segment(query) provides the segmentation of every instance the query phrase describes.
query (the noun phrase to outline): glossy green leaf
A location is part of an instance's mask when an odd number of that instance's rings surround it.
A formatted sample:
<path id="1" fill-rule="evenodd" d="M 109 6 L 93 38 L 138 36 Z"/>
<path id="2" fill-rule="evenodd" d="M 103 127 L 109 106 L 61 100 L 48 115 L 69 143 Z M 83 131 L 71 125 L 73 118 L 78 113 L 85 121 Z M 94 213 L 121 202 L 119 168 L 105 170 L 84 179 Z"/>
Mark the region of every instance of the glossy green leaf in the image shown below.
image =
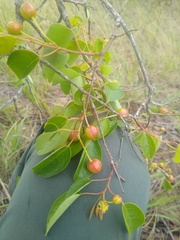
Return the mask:
<path id="1" fill-rule="evenodd" d="M 46 123 L 44 127 L 44 131 L 47 132 L 53 132 L 63 127 L 67 122 L 67 118 L 60 116 L 55 116 L 51 118 L 46 122 Z"/>
<path id="2" fill-rule="evenodd" d="M 148 134 L 144 133 L 141 138 L 141 147 L 143 154 L 144 157 L 149 159 L 153 158 L 156 151 L 156 145 L 152 137 Z"/>
<path id="3" fill-rule="evenodd" d="M 89 172 L 86 166 L 89 160 L 87 156 L 87 153 L 91 159 L 96 158 L 98 158 L 100 161 L 102 157 L 102 152 L 101 147 L 98 141 L 93 141 L 89 140 L 91 141 L 87 141 L 85 145 L 86 151 L 86 153 L 84 150 L 83 152 L 80 159 L 78 166 L 74 175 L 74 179 L 75 181 L 79 179 L 80 178 L 87 178 L 93 174 Z"/>
<path id="4" fill-rule="evenodd" d="M 82 146 L 80 142 L 81 141 L 79 141 L 71 143 L 69 147 L 70 147 L 72 156 L 73 157 L 82 150 Z"/>
<path id="5" fill-rule="evenodd" d="M 0 36 L 0 55 L 4 55 L 7 54 L 13 50 L 15 45 L 16 40 L 15 39 L 13 36 Z"/>
<path id="6" fill-rule="evenodd" d="M 69 196 L 71 197 L 66 198 L 66 193 L 65 193 L 58 198 L 57 198 L 51 207 L 49 212 L 48 215 L 46 227 L 46 231 L 45 235 L 46 237 L 49 231 L 55 223 L 61 216 L 69 207 L 80 195 L 81 197 L 81 194 L 76 194 Z"/>
<path id="7" fill-rule="evenodd" d="M 42 177 L 47 178 L 51 177 L 59 173 L 65 169 L 69 163 L 71 158 L 71 153 L 70 148 L 66 146 L 59 149 L 54 152 L 46 157 L 40 162 L 32 169 L 34 173 Z"/>
<path id="8" fill-rule="evenodd" d="M 143 211 L 136 205 L 132 203 L 129 202 L 127 203 L 122 204 L 122 211 L 126 227 L 130 236 L 132 236 L 132 233 L 145 222 L 145 217 Z"/>
<path id="9" fill-rule="evenodd" d="M 180 144 L 179 144 L 176 150 L 176 152 L 174 158 L 174 162 L 176 163 L 180 163 Z"/>
<path id="10" fill-rule="evenodd" d="M 104 74 L 102 75 L 109 76 L 113 71 L 113 66 L 109 65 L 102 65 L 101 67 L 100 65 L 100 71 Z"/>
<path id="11" fill-rule="evenodd" d="M 65 143 L 68 138 L 70 134 L 70 132 L 66 130 L 60 129 L 60 130 L 53 132 L 45 132 L 43 133 L 36 139 L 35 146 L 38 151 L 39 156 L 40 155 L 48 153 L 52 151 L 61 147 Z"/>
<path id="12" fill-rule="evenodd" d="M 35 67 L 39 61 L 39 56 L 33 52 L 28 50 L 16 50 L 12 52 L 8 58 L 8 59 L 7 63 L 11 70 L 16 74 L 19 79 L 23 79 L 24 78 L 29 74 L 31 73 L 31 72 Z"/>

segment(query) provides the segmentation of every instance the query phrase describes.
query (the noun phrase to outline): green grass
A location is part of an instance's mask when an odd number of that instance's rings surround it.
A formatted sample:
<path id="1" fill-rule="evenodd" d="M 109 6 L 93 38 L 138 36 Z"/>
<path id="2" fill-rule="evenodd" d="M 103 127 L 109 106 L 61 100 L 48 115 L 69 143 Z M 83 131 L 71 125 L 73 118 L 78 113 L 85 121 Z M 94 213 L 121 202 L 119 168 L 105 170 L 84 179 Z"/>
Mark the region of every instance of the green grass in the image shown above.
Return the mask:
<path id="1" fill-rule="evenodd" d="M 146 68 L 152 85 L 156 87 L 156 91 L 153 100 L 161 103 L 172 100 L 180 96 L 180 84 L 179 77 L 180 63 L 179 59 L 180 45 L 180 14 L 179 16 L 180 8 L 179 0 L 170 1 L 156 0 L 149 1 L 129 0 L 125 1 L 113 0 L 111 1 L 121 14 L 122 17 L 132 31 Z M 36 106 L 28 87 L 27 86 L 25 92 L 20 95 L 17 102 L 18 112 L 16 110 L 13 103 L 4 108 L 0 113 L 0 177 L 6 187 L 10 177 L 21 155 L 43 121 L 43 117 Z M 136 58 L 131 45 L 121 28 L 120 32 L 121 36 L 117 39 L 111 48 L 114 70 L 111 78 L 119 81 L 121 86 L 126 90 L 126 94 L 122 104 L 130 106 L 134 102 L 139 104 L 144 100 L 143 79 Z M 63 103 L 62 99 L 62 95 L 57 87 L 53 87 L 43 81 L 40 68 L 37 68 L 31 76 L 34 95 L 42 110 L 46 116 L 49 116 L 52 108 L 57 105 Z M 171 227 L 170 232 L 177 231 L 178 225 L 177 220 L 179 209 L 179 204 L 171 209 L 172 202 L 169 202 L 164 205 L 158 205 L 148 210 L 147 225 L 145 226 L 143 234 L 147 231 L 151 233 L 148 240 L 163 239 L 154 237 L 154 232 L 156 228 L 153 222 L 157 223 L 160 218 L 165 219 L 165 222 L 174 224 L 174 231 Z M 93 5 L 94 9 L 89 9 L 91 21 L 91 28 L 94 37 L 103 37 L 108 39 L 111 35 L 114 24 L 112 18 L 106 10 L 101 6 L 99 6 L 99 1 L 88 1 L 88 5 Z M 0 82 L 1 87 L 0 104 L 7 100 L 14 95 L 22 83 L 18 81 L 2 64 L 0 68 L 1 73 Z M 48 25 L 58 20 L 59 16 L 54 1 L 50 0 L 38 13 L 37 20 L 45 31 Z M 5 28 L 6 23 L 15 18 L 13 1 L 0 0 L 3 11 L 0 11 L 0 17 L 1 27 Z M 80 8 L 79 12 L 74 6 L 67 4 L 70 15 L 74 14 L 84 16 L 84 11 Z M 179 119 L 172 117 L 170 121 L 175 128 L 179 129 Z M 161 195 L 159 188 L 152 191 L 151 195 L 151 199 L 157 198 L 157 192 Z M 24 26 L 25 31 L 31 34 L 33 30 L 26 22 Z M 170 109 L 179 111 L 179 103 L 169 105 Z M 33 0 L 34 5 L 37 6 L 43 1 L 37 1 Z M 177 187 L 171 192 L 172 195 L 177 193 Z M 168 162 L 172 162 L 173 158 L 171 154 Z M 169 216 L 168 220 L 161 216 Z M 177 185 L 179 184 L 179 178 L 177 178 Z M 19 111 L 23 119 L 20 118 Z"/>

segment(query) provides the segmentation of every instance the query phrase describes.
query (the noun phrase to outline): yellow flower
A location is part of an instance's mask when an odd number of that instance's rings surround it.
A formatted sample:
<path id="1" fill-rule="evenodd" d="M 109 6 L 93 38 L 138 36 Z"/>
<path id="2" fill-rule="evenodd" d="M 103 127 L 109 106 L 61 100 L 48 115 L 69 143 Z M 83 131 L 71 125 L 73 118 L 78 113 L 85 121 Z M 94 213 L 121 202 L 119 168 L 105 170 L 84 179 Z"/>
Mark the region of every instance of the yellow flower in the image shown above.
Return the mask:
<path id="1" fill-rule="evenodd" d="M 109 206 L 106 201 L 101 201 L 98 203 L 98 207 L 99 209 L 103 214 L 108 210 Z"/>

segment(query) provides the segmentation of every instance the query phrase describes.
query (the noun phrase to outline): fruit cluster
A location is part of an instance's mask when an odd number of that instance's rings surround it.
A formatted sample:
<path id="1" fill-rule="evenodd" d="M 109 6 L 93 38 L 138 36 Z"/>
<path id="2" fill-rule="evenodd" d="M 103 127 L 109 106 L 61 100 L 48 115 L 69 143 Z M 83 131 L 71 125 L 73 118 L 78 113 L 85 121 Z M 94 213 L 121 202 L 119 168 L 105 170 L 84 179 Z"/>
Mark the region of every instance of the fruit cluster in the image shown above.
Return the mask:
<path id="1" fill-rule="evenodd" d="M 28 2 L 24 3 L 23 3 L 20 8 L 20 13 L 23 18 L 23 19 L 28 20 L 32 20 L 36 15 L 36 10 L 34 6 L 30 3 L 26 3 Z M 8 33 L 13 35 L 17 35 L 21 34 L 21 33 L 23 29 L 23 28 L 22 24 L 17 21 L 10 21 L 6 26 Z"/>
<path id="2" fill-rule="evenodd" d="M 174 181 L 174 176 L 170 173 L 172 173 L 172 169 L 167 167 L 165 163 L 163 162 L 157 163 L 153 162 L 153 164 L 152 162 L 149 168 L 150 173 L 153 173 L 159 169 L 165 174 L 167 180 L 171 183 L 175 182 Z"/>
<path id="3" fill-rule="evenodd" d="M 102 168 L 102 164 L 100 160 L 97 158 L 92 158 L 94 159 L 89 159 L 89 161 L 87 165 L 87 169 L 93 174 L 98 173 L 100 172 Z M 97 139 L 98 135 L 98 129 L 97 127 L 93 125 L 90 125 L 85 128 L 85 134 L 84 134 L 86 138 L 90 140 L 94 140 Z M 70 133 L 69 140 L 72 142 L 77 142 L 79 141 L 81 136 L 80 135 L 80 131 L 75 129 L 73 130 L 71 130 Z"/>

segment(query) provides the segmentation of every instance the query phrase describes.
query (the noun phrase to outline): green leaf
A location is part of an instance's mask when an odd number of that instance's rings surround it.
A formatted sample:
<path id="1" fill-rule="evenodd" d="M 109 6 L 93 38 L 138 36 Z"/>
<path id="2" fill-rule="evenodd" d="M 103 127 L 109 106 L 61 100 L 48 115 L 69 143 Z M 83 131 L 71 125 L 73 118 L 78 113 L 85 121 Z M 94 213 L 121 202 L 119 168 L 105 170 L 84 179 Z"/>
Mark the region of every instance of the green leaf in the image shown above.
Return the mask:
<path id="1" fill-rule="evenodd" d="M 46 122 L 46 123 L 44 127 L 44 131 L 47 132 L 54 132 L 59 129 L 63 127 L 67 122 L 67 118 L 60 116 L 55 116 L 51 118 Z"/>
<path id="2" fill-rule="evenodd" d="M 35 146 L 38 151 L 39 156 L 40 155 L 48 153 L 52 151 L 61 147 L 65 143 L 68 138 L 70 134 L 70 132 L 66 130 L 60 129 L 60 130 L 53 132 L 45 132 L 43 133 L 36 139 Z"/>
<path id="3" fill-rule="evenodd" d="M 81 40 L 77 40 L 77 41 L 74 40 L 70 42 L 66 47 L 68 50 L 72 50 L 78 52 L 79 52 L 79 54 L 77 53 L 73 54 L 75 53 L 69 53 L 68 65 L 70 66 L 81 56 L 80 52 L 84 51 L 85 47 L 86 47 L 86 43 L 85 42 Z"/>
<path id="4" fill-rule="evenodd" d="M 168 191 L 173 189 L 172 185 L 170 183 L 167 179 L 164 179 L 163 182 L 163 186 L 164 190 Z"/>
<path id="5" fill-rule="evenodd" d="M 78 26 L 82 24 L 80 23 L 83 23 L 83 19 L 78 16 L 75 16 L 69 19 L 72 27 Z"/>
<path id="6" fill-rule="evenodd" d="M 53 85 L 54 85 L 58 83 L 59 83 L 61 84 L 61 88 L 62 90 L 65 94 L 69 94 L 71 88 L 71 84 L 68 82 L 62 77 L 59 74 L 55 73 L 54 74 L 54 75 L 51 80 Z M 78 72 L 77 72 L 74 70 L 70 68 L 64 68 L 66 67 L 58 69 L 63 73 L 63 74 L 69 78 L 74 82 L 76 82 L 76 77 L 78 80 L 80 76 L 81 79 L 81 77 Z"/>
<path id="7" fill-rule="evenodd" d="M 81 141 L 76 141 L 78 142 L 74 142 L 70 144 L 70 146 L 72 157 L 74 156 L 82 150 L 82 146 L 80 142 Z"/>
<path id="8" fill-rule="evenodd" d="M 47 33 L 48 38 L 50 39 L 56 44 L 60 47 L 61 47 L 65 48 L 73 39 L 74 38 L 74 34 L 72 30 L 61 24 L 57 23 L 56 24 L 52 24 L 48 30 Z M 55 67 L 60 70 L 61 68 L 65 67 L 65 64 L 67 64 L 69 58 L 69 54 L 67 53 L 61 52 L 61 50 L 52 54 L 49 54 L 55 50 L 50 48 L 45 48 L 43 52 L 43 55 L 47 55 L 48 53 L 48 56 L 43 59 L 47 60 L 50 63 Z M 43 68 L 45 76 L 51 82 L 55 74 L 55 72 L 51 69 L 46 66 Z M 53 84 L 57 83 L 53 81 Z"/>
<path id="9" fill-rule="evenodd" d="M 105 84 L 105 90 L 104 88 L 106 96 L 106 97 L 108 101 L 114 101 L 119 99 L 123 97 L 124 96 L 124 92 L 120 90 L 119 86 L 119 82 L 117 81 L 112 81 L 114 82 L 109 82 Z"/>
<path id="10" fill-rule="evenodd" d="M 82 178 L 80 179 L 79 179 L 72 184 L 66 193 L 66 198 L 70 197 L 70 196 L 75 194 L 77 193 L 86 186 L 91 183 L 91 179 L 87 178 Z"/>
<path id="11" fill-rule="evenodd" d="M 111 55 L 110 52 L 107 51 L 104 55 L 103 61 L 107 64 L 109 63 L 111 59 Z"/>
<path id="12" fill-rule="evenodd" d="M 117 127 L 117 121 L 110 121 L 110 127 L 108 132 L 106 136 L 111 134 Z"/>
<path id="13" fill-rule="evenodd" d="M 64 48 L 65 47 L 69 44 L 69 43 L 74 37 L 73 31 L 69 28 L 64 25 L 57 23 L 53 24 L 49 27 L 49 28 L 46 35 L 47 35 L 47 37 L 57 44 L 59 46 Z"/>
<path id="14" fill-rule="evenodd" d="M 69 163 L 71 158 L 71 152 L 70 148 L 66 146 L 67 147 L 63 147 L 57 150 L 45 158 L 32 169 L 34 173 L 42 177 L 47 178 L 51 177 L 59 173 L 65 169 Z"/>
<path id="15" fill-rule="evenodd" d="M 79 114 L 83 111 L 83 107 L 74 103 L 75 102 L 70 102 L 67 106 L 65 111 L 64 116 L 68 118 L 71 117 L 75 116 Z"/>
<path id="16" fill-rule="evenodd" d="M 0 55 L 4 55 L 7 54 L 13 50 L 15 45 L 16 40 L 15 39 L 13 36 L 0 36 Z"/>
<path id="17" fill-rule="evenodd" d="M 56 52 L 55 52 L 51 54 L 54 50 L 49 48 L 45 48 L 43 52 L 43 55 L 49 55 L 45 57 L 44 56 L 44 60 L 48 61 L 49 63 L 59 70 L 62 68 L 64 68 L 67 63 L 69 56 L 69 54 L 60 53 L 60 51 Z M 43 66 L 43 73 L 46 79 L 54 85 L 58 83 L 60 82 L 58 81 L 54 81 L 52 80 L 56 73 L 50 68 L 46 66 Z M 58 73 L 57 75 L 59 76 Z"/>
<path id="18" fill-rule="evenodd" d="M 157 137 L 159 138 L 152 136 L 151 137 L 153 140 L 156 148 L 156 152 L 159 148 L 161 143 L 162 142 L 158 139 L 162 139 L 162 137 Z"/>
<path id="19" fill-rule="evenodd" d="M 141 145 L 141 141 L 143 134 L 143 132 L 141 131 L 137 132 L 136 131 L 133 135 L 133 141 L 136 145 L 137 144 Z"/>
<path id="20" fill-rule="evenodd" d="M 87 152 L 91 159 L 96 158 L 98 158 L 100 161 L 102 157 L 102 152 L 101 147 L 98 141 L 92 141 L 90 140 L 86 142 L 85 146 L 86 152 L 84 150 L 83 152 L 80 159 L 78 166 L 74 175 L 74 179 L 75 181 L 79 179 L 80 178 L 87 178 L 93 174 L 88 171 L 87 167 L 86 167 L 89 160 L 87 156 Z"/>
<path id="21" fill-rule="evenodd" d="M 136 205 L 132 203 L 128 202 L 129 203 L 124 203 L 122 206 L 122 211 L 126 227 L 130 236 L 132 236 L 133 231 L 135 230 L 142 225 L 145 221 L 145 217 L 143 211 Z"/>
<path id="22" fill-rule="evenodd" d="M 108 133 L 110 129 L 110 121 L 107 119 L 100 119 L 99 122 L 104 136 L 106 136 Z M 102 138 L 100 130 L 97 122 L 94 122 L 94 124 L 98 129 L 98 139 L 101 139 Z"/>
<path id="23" fill-rule="evenodd" d="M 66 193 L 65 193 L 58 198 L 57 198 L 51 207 L 49 212 L 48 215 L 46 227 L 46 231 L 45 235 L 46 237 L 49 231 L 55 223 L 68 208 L 81 194 L 77 194 L 73 195 L 68 198 L 66 198 Z"/>
<path id="24" fill-rule="evenodd" d="M 39 56 L 33 52 L 28 50 L 15 50 L 17 51 L 13 51 L 8 58 L 8 59 L 7 63 L 11 70 L 16 74 L 19 79 L 23 79 L 24 78 L 34 69 L 37 64 L 39 60 Z"/>
<path id="25" fill-rule="evenodd" d="M 153 158 L 154 155 L 156 151 L 156 146 L 152 137 L 148 134 L 144 133 L 142 136 L 141 141 L 141 147 L 143 154 L 144 157 L 149 159 Z"/>
<path id="26" fill-rule="evenodd" d="M 113 67 L 110 65 L 102 65 L 101 67 L 100 65 L 100 70 L 105 76 L 109 76 L 113 71 Z"/>
<path id="27" fill-rule="evenodd" d="M 100 39 L 98 38 L 94 40 L 94 47 L 93 52 L 101 52 L 103 48 L 103 41 Z"/>
<path id="28" fill-rule="evenodd" d="M 51 207 L 49 212 L 48 215 L 46 229 L 46 236 L 47 234 L 51 228 L 55 223 L 68 208 L 81 194 L 77 194 L 79 191 L 87 185 L 91 183 L 91 180 L 87 178 L 83 178 L 85 179 L 79 179 L 79 180 L 74 182 L 70 187 L 67 192 L 66 192 L 56 199 Z"/>
<path id="29" fill-rule="evenodd" d="M 77 86 L 78 84 L 78 87 L 82 88 L 84 84 L 83 78 L 81 76 L 77 76 L 77 77 L 72 78 L 72 82 L 76 84 Z M 73 97 L 76 92 L 77 90 L 78 92 L 78 88 L 73 85 L 71 85 L 72 96 L 73 94 Z"/>
<path id="30" fill-rule="evenodd" d="M 177 147 L 176 152 L 174 158 L 174 162 L 176 163 L 180 163 L 180 143 Z"/>

